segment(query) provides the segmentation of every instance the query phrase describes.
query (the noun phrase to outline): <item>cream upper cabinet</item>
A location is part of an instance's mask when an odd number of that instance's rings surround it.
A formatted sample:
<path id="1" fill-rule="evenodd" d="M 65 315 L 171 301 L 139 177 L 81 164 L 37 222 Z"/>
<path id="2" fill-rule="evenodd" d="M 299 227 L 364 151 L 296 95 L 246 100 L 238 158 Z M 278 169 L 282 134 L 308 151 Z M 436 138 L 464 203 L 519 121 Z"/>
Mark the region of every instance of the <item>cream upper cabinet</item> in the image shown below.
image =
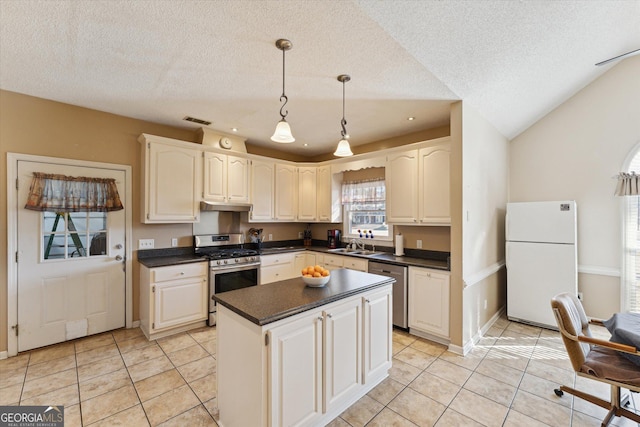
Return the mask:
<path id="1" fill-rule="evenodd" d="M 414 150 L 388 154 L 386 164 L 385 173 L 387 204 L 387 221 L 391 223 L 425 225 L 450 225 L 450 143 L 441 144 Z"/>
<path id="2" fill-rule="evenodd" d="M 203 198 L 208 201 L 227 203 L 233 202 L 238 203 L 249 203 L 249 160 L 244 158 L 211 152 L 204 152 L 204 187 Z"/>
<path id="3" fill-rule="evenodd" d="M 444 272 L 440 272 L 422 268 L 410 266 L 408 282 L 408 319 L 409 327 L 412 332 L 418 331 L 439 336 L 445 338 L 449 338 L 449 309 L 450 275 Z"/>
<path id="4" fill-rule="evenodd" d="M 272 221 L 274 217 L 275 165 L 274 162 L 259 160 L 251 160 L 250 200 L 253 206 L 249 216 L 250 220 L 258 222 L 263 221 Z"/>
<path id="5" fill-rule="evenodd" d="M 418 150 L 411 150 L 402 152 L 392 153 L 387 156 L 385 167 L 386 203 L 386 214 L 388 223 L 418 223 Z"/>
<path id="6" fill-rule="evenodd" d="M 317 167 L 298 167 L 298 210 L 297 219 L 300 221 L 315 221 L 317 218 Z"/>
<path id="7" fill-rule="evenodd" d="M 275 164 L 275 219 L 279 221 L 295 221 L 297 217 L 297 174 L 296 167 L 285 164 Z"/>
<path id="8" fill-rule="evenodd" d="M 450 144 L 443 144 L 430 147 L 423 148 L 419 150 L 419 188 L 418 192 L 419 198 L 419 220 L 421 224 L 430 225 L 449 225 L 451 221 L 450 216 Z"/>
<path id="9" fill-rule="evenodd" d="M 317 220 L 321 222 L 340 222 L 342 217 L 341 214 L 341 204 L 339 186 L 334 190 L 332 173 L 329 165 L 317 167 L 317 184 L 316 188 L 317 210 Z"/>
<path id="10" fill-rule="evenodd" d="M 189 148 L 184 143 L 174 144 L 165 141 L 169 139 L 142 134 L 139 140 L 142 144 L 142 179 L 143 193 L 141 222 L 146 223 L 191 223 L 199 221 L 199 205 L 202 186 L 202 152 L 199 147 Z"/>

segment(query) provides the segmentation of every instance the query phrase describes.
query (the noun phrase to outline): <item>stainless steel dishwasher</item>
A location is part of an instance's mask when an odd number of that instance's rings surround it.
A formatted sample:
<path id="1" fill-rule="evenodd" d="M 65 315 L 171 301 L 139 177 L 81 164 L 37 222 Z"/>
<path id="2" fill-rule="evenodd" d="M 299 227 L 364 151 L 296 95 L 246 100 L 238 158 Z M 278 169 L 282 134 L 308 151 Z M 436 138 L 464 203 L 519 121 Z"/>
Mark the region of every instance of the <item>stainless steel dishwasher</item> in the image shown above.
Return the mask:
<path id="1" fill-rule="evenodd" d="M 392 278 L 396 280 L 393 286 L 393 325 L 407 330 L 408 326 L 407 295 L 407 267 L 403 266 L 382 263 L 369 261 L 368 266 L 368 272 Z"/>

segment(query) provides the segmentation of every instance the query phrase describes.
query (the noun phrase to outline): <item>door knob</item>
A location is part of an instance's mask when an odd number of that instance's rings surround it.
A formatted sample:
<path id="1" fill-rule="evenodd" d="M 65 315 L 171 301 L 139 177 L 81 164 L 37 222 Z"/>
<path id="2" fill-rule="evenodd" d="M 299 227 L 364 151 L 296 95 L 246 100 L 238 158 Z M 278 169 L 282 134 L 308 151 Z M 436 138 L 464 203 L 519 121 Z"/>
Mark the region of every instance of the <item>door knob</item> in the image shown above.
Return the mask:
<path id="1" fill-rule="evenodd" d="M 123 245 L 122 247 L 122 244 L 117 244 L 115 247 L 115 249 L 122 249 Z"/>
<path id="2" fill-rule="evenodd" d="M 116 261 L 120 261 L 124 258 L 120 255 L 117 255 L 115 258 Z"/>

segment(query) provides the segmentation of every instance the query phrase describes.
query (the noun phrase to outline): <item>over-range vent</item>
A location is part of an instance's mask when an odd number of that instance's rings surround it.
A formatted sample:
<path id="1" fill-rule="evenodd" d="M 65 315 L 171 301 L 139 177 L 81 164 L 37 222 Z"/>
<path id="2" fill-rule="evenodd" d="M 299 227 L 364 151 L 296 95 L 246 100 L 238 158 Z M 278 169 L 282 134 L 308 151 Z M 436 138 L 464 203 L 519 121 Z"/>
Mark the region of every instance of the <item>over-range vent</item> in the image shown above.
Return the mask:
<path id="1" fill-rule="evenodd" d="M 211 125 L 212 122 L 205 120 L 200 119 L 188 116 L 184 116 L 183 120 L 192 122 L 206 126 Z"/>

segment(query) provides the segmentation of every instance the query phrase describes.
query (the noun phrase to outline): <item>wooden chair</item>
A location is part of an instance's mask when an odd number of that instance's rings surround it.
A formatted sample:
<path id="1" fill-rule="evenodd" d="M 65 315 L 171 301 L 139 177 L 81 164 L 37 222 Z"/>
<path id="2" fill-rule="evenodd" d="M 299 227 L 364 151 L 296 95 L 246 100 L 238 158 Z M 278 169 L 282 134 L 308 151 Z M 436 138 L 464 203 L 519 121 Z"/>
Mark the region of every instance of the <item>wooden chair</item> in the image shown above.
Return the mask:
<path id="1" fill-rule="evenodd" d="M 606 427 L 615 416 L 623 416 L 640 424 L 640 415 L 624 408 L 628 403 L 627 399 L 621 400 L 620 388 L 625 388 L 635 392 L 640 392 L 640 367 L 621 355 L 622 352 L 636 355 L 640 354 L 634 347 L 594 338 L 589 328 L 589 324 L 602 324 L 600 321 L 588 321 L 581 303 L 574 294 L 562 293 L 554 297 L 550 302 L 567 352 L 572 365 L 577 375 L 583 377 L 610 384 L 611 388 L 610 402 L 587 393 L 563 385 L 555 391 L 558 396 L 563 396 L 563 391 L 609 410 L 601 425 Z"/>

